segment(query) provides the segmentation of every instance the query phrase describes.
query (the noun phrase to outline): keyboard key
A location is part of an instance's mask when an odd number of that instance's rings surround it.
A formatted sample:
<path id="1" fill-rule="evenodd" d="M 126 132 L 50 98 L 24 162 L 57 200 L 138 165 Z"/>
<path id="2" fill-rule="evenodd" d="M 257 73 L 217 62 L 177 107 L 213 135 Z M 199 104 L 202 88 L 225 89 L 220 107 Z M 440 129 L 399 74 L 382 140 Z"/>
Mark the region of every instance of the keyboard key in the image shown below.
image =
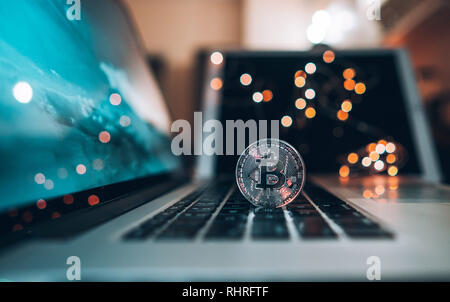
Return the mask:
<path id="1" fill-rule="evenodd" d="M 312 206 L 309 202 L 307 203 L 301 203 L 289 204 L 287 208 L 288 210 L 303 209 L 315 209 L 313 205 Z"/>
<path id="2" fill-rule="evenodd" d="M 257 240 L 266 239 L 270 239 L 285 240 L 289 238 L 289 234 L 286 225 L 284 211 L 280 208 L 265 208 L 260 207 L 252 209 L 255 215 L 251 232 L 251 237 Z"/>
<path id="3" fill-rule="evenodd" d="M 212 214 L 213 213 L 206 212 L 208 213 L 200 212 L 192 212 L 188 211 L 186 212 L 185 212 L 181 215 L 180 215 L 176 221 L 185 220 L 201 220 L 203 221 L 208 219 Z"/>
<path id="4" fill-rule="evenodd" d="M 294 224 L 302 238 L 307 239 L 332 239 L 337 237 L 336 235 L 328 225 L 325 220 L 321 217 L 295 217 L 294 220 Z"/>
<path id="5" fill-rule="evenodd" d="M 294 219 L 294 224 L 301 237 L 307 239 L 311 239 L 316 238 L 321 239 L 328 238 L 328 239 L 332 238 L 336 238 L 336 235 L 326 222 L 322 217 L 304 217 L 300 218 Z"/>
<path id="6" fill-rule="evenodd" d="M 363 217 L 358 212 L 354 211 L 349 211 L 347 212 L 336 212 L 326 213 L 326 217 L 327 216 L 333 220 L 349 218 Z"/>
<path id="7" fill-rule="evenodd" d="M 300 217 L 304 217 L 308 216 L 309 217 L 316 216 L 320 217 L 320 213 L 315 209 L 298 209 L 294 208 L 295 209 L 289 209 L 291 216 L 295 217 L 302 216 Z"/>
<path id="8" fill-rule="evenodd" d="M 141 224 L 136 228 L 127 233 L 124 238 L 129 240 L 138 239 L 143 239 L 148 237 L 154 234 L 154 232 L 164 225 L 167 220 L 167 218 L 163 217 L 158 214 L 149 220 Z"/>
<path id="9" fill-rule="evenodd" d="M 253 210 L 255 214 L 256 215 L 273 214 L 280 215 L 284 215 L 283 210 L 280 208 L 272 208 L 256 207 L 258 208 L 254 208 Z"/>
<path id="10" fill-rule="evenodd" d="M 272 214 L 264 214 L 260 215 L 256 215 L 254 218 L 254 221 L 285 221 L 285 219 L 284 215 Z"/>
<path id="11" fill-rule="evenodd" d="M 236 222 L 236 223 L 240 222 L 244 222 L 247 220 L 247 216 L 249 215 L 242 215 L 244 214 L 238 215 L 223 215 L 219 214 L 215 219 L 214 221 L 221 222 L 219 221 L 228 222 Z"/>
<path id="12" fill-rule="evenodd" d="M 232 199 L 234 192 L 224 205 L 213 222 L 206 234 L 205 237 L 206 240 L 237 240 L 243 237 L 248 216 L 251 206 L 248 201 L 242 201 L 237 198 Z"/>
<path id="13" fill-rule="evenodd" d="M 248 210 L 245 210 L 243 211 L 239 209 L 234 208 L 228 209 L 230 208 L 223 208 L 222 210 L 221 208 L 220 214 L 225 215 L 227 214 L 230 215 L 240 214 L 244 212 L 248 212 Z"/>
<path id="14" fill-rule="evenodd" d="M 214 207 L 197 207 L 195 204 L 194 206 L 188 209 L 187 212 L 192 213 L 210 213 L 214 212 L 216 208 Z"/>
<path id="15" fill-rule="evenodd" d="M 223 208 L 226 209 L 243 209 L 247 210 L 250 209 L 250 205 L 249 203 L 245 204 L 239 203 L 233 203 L 227 202 L 224 206 Z"/>
<path id="16" fill-rule="evenodd" d="M 284 240 L 289 239 L 289 235 L 285 221 L 273 221 L 263 220 L 254 220 L 251 235 L 253 239 L 259 239 L 257 240 L 266 239 L 280 239 Z"/>
<path id="17" fill-rule="evenodd" d="M 235 240 L 242 239 L 244 234 L 246 224 L 246 220 L 234 221 L 230 222 L 226 221 L 217 221 L 216 219 L 208 231 L 205 237 L 206 240 Z"/>
<path id="18" fill-rule="evenodd" d="M 249 205 L 249 206 L 251 205 L 250 202 L 245 199 L 236 199 L 231 197 L 227 200 L 227 204 L 232 204 L 245 205 Z"/>
<path id="19" fill-rule="evenodd" d="M 199 200 L 200 201 L 196 202 L 195 207 L 212 207 L 216 208 L 218 206 L 219 202 L 210 202 Z"/>
<path id="20" fill-rule="evenodd" d="M 284 213 L 282 209 L 276 208 L 278 209 L 266 208 L 256 208 L 254 211 L 255 215 L 254 220 L 257 221 L 284 221 L 285 219 Z"/>

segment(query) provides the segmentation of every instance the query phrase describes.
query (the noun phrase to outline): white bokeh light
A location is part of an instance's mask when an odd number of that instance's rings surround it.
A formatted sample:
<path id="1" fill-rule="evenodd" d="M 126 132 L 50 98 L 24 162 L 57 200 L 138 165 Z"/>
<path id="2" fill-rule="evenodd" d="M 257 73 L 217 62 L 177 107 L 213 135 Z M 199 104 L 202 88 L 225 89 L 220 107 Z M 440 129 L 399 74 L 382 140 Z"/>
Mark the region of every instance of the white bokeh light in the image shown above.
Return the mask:
<path id="1" fill-rule="evenodd" d="M 323 10 L 319 10 L 315 12 L 312 17 L 312 22 L 313 24 L 325 29 L 327 29 L 330 27 L 331 23 L 331 17 L 329 13 L 327 11 Z"/>
<path id="2" fill-rule="evenodd" d="M 223 56 L 221 52 L 217 51 L 216 51 L 211 54 L 210 59 L 213 64 L 218 65 L 222 63 L 223 61 Z"/>
<path id="3" fill-rule="evenodd" d="M 375 169 L 379 171 L 381 171 L 384 167 L 384 162 L 380 160 L 377 160 L 374 165 Z"/>
<path id="4" fill-rule="evenodd" d="M 16 100 L 21 103 L 29 103 L 31 100 L 33 96 L 33 90 L 29 83 L 27 82 L 20 82 L 16 83 L 13 89 L 13 94 Z"/>
<path id="5" fill-rule="evenodd" d="M 315 24 L 312 24 L 308 26 L 306 34 L 307 34 L 307 37 L 310 42 L 316 44 L 320 43 L 324 40 L 326 33 L 326 28 L 324 28 L 320 26 Z"/>
<path id="6" fill-rule="evenodd" d="M 121 115 L 119 122 L 122 127 L 127 127 L 131 124 L 131 120 L 128 116 L 124 115 L 122 117 Z"/>

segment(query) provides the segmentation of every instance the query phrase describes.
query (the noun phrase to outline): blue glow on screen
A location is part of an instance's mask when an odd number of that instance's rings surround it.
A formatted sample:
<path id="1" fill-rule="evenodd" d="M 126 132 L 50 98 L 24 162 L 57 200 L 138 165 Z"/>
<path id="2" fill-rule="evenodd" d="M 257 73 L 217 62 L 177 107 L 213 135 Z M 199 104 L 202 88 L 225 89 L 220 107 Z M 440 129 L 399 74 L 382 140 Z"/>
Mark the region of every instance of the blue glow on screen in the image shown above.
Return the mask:
<path id="1" fill-rule="evenodd" d="M 136 80 L 145 73 L 144 62 L 139 56 L 127 22 L 119 8 L 108 1 L 83 1 L 81 21 L 69 21 L 66 16 L 66 1 L 43 0 L 0 1 L 0 168 L 0 191 L 2 195 L 0 209 L 36 200 L 70 193 L 145 176 L 159 174 L 177 168 L 179 163 L 170 151 L 170 144 L 165 132 L 148 118 L 152 113 L 148 108 L 162 108 L 158 100 L 139 94 L 151 84 Z"/>

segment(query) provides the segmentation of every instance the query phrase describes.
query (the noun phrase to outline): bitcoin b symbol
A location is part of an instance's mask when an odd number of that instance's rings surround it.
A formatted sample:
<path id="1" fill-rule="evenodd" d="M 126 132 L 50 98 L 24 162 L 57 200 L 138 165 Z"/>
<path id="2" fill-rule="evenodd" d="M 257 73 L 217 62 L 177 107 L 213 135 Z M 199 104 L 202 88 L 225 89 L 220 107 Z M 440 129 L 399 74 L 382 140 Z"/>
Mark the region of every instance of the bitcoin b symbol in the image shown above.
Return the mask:
<path id="1" fill-rule="evenodd" d="M 256 186 L 257 188 L 266 189 L 280 188 L 283 185 L 285 181 L 285 175 L 282 173 L 276 170 L 276 166 L 270 166 L 261 164 L 259 167 L 260 175 L 260 181 Z"/>

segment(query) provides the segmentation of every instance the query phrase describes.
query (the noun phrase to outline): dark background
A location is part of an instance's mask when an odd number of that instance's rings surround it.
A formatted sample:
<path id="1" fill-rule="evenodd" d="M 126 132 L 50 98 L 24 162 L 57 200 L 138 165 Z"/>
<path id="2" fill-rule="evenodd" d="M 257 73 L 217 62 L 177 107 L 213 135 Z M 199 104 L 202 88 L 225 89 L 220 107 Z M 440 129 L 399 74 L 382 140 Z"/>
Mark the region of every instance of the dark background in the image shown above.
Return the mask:
<path id="1" fill-rule="evenodd" d="M 225 120 L 279 120 L 285 115 L 291 116 L 294 121 L 291 127 L 280 126 L 280 138 L 292 144 L 303 155 L 309 173 L 337 173 L 340 166 L 340 158 L 382 138 L 400 143 L 408 153 L 408 158 L 401 169 L 401 173 L 415 174 L 419 172 L 418 164 L 414 148 L 400 84 L 399 77 L 393 55 L 384 51 L 371 51 L 336 52 L 336 59 L 330 65 L 322 60 L 322 53 L 300 53 L 290 52 L 286 53 L 252 52 L 248 53 L 238 52 L 225 53 L 225 63 L 223 76 L 224 82 L 221 104 L 222 122 L 225 126 Z M 355 80 L 366 83 L 366 93 L 358 95 L 343 88 L 342 70 L 352 66 L 356 71 Z M 302 69 L 309 62 L 315 63 L 317 69 L 315 73 L 307 76 L 307 83 L 302 89 L 294 86 L 294 75 L 297 70 Z M 218 156 L 218 172 L 233 172 L 237 156 Z M 316 109 L 316 116 L 312 119 L 306 119 L 304 111 L 295 108 L 295 100 L 302 96 L 310 106 Z M 354 105 L 346 121 L 337 120 L 336 113 L 345 99 L 350 99 Z M 270 102 L 255 103 L 252 99 L 253 92 L 270 89 L 274 96 Z M 250 86 L 242 86 L 239 79 L 244 71 L 252 75 L 253 80 Z M 316 90 L 316 96 L 311 101 L 305 98 L 304 91 L 309 88 Z"/>

